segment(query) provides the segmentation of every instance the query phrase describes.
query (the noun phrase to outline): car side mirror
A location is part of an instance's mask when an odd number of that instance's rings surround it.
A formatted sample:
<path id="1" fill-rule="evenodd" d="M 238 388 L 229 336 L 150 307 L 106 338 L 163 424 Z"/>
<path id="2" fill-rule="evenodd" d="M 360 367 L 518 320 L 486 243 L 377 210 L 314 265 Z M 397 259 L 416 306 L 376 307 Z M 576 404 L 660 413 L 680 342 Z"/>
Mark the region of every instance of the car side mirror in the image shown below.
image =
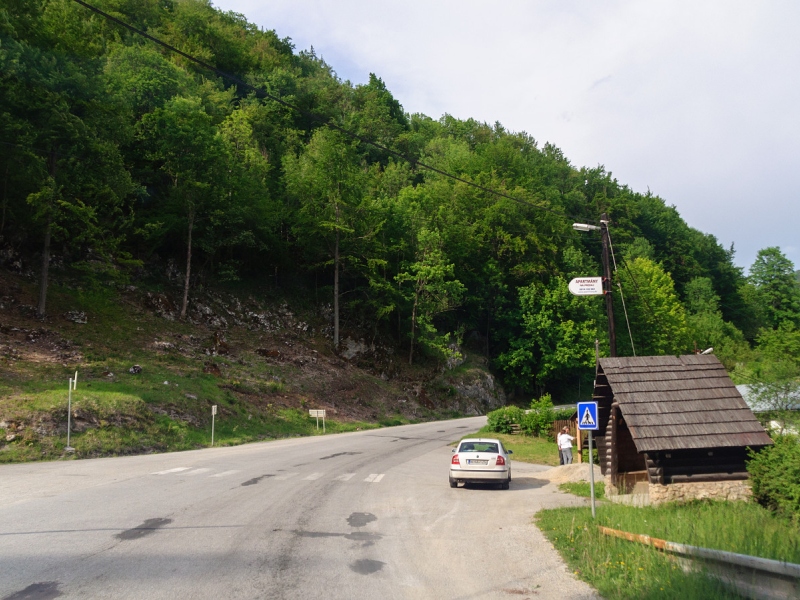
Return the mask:
<path id="1" fill-rule="evenodd" d="M 513 450 L 508 450 L 507 453 L 510 454 L 508 455 L 513 454 Z"/>
<path id="2" fill-rule="evenodd" d="M 457 450 L 457 448 L 453 448 L 451 452 L 455 453 Z"/>

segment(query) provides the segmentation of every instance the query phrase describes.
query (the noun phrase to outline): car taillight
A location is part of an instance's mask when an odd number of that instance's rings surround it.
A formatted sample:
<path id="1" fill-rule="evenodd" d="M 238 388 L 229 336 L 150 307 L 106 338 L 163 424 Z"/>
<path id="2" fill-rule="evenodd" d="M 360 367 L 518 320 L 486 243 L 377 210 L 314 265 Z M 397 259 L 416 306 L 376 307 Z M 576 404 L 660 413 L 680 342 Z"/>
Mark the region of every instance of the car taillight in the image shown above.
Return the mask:
<path id="1" fill-rule="evenodd" d="M 451 464 L 458 465 L 460 465 L 459 457 L 458 454 L 454 454 L 451 461 Z"/>
<path id="2" fill-rule="evenodd" d="M 497 456 L 496 466 L 504 466 L 506 463 L 504 458 L 500 455 Z"/>

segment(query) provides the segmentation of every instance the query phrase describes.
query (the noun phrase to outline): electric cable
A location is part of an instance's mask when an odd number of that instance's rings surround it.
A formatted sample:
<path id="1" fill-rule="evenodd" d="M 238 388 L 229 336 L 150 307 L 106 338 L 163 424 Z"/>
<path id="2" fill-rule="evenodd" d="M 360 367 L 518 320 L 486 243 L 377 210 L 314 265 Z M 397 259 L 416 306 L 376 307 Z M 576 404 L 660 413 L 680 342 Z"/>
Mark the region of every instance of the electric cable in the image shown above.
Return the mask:
<path id="1" fill-rule="evenodd" d="M 636 353 L 630 324 L 626 306 L 622 286 L 620 280 L 617 283 L 621 298 L 626 322 L 632 349 L 633 355 L 636 358 Z M 608 238 L 610 251 L 611 251 L 612 261 L 614 265 L 614 274 L 618 271 L 610 233 L 608 226 L 606 222 L 606 234 Z"/>
<path id="2" fill-rule="evenodd" d="M 565 219 L 579 220 L 580 219 L 546 207 L 537 205 L 491 188 L 487 187 L 420 161 L 377 142 L 368 139 L 333 122 L 284 100 L 279 97 L 249 83 L 173 46 L 122 20 L 82 0 L 72 0 L 87 9 L 179 55 L 209 71 L 240 86 L 251 90 L 256 93 L 257 97 L 267 98 L 313 121 L 337 131 L 350 138 L 364 144 L 372 146 L 389 155 L 409 163 L 412 167 L 417 166 L 490 194 L 507 199 L 538 210 L 550 213 Z"/>

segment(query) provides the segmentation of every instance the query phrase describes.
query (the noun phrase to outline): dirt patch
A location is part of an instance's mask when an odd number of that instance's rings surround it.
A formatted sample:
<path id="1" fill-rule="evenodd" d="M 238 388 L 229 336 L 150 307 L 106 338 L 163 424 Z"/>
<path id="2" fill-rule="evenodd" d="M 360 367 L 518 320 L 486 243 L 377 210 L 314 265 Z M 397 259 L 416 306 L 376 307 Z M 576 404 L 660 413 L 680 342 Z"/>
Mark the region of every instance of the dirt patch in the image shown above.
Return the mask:
<path id="1" fill-rule="evenodd" d="M 589 470 L 589 465 L 585 463 L 577 464 L 558 466 L 536 474 L 537 478 L 544 479 L 556 484 L 589 481 L 590 477 Z M 599 465 L 594 465 L 594 476 L 595 482 L 603 481 L 603 476 Z"/>

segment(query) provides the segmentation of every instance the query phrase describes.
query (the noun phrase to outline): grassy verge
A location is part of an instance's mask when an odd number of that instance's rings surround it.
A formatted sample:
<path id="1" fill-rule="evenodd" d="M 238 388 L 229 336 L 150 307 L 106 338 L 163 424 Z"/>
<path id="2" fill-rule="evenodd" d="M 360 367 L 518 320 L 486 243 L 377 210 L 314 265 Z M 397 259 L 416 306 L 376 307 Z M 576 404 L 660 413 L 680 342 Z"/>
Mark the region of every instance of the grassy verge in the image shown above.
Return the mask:
<path id="1" fill-rule="evenodd" d="M 559 490 L 568 493 L 582 497 L 590 497 L 591 493 L 591 487 L 589 482 L 580 482 L 570 482 L 559 484 Z M 595 499 L 604 499 L 604 482 L 600 481 L 595 481 Z"/>
<path id="2" fill-rule="evenodd" d="M 462 438 L 473 437 L 487 437 L 499 439 L 506 448 L 513 451 L 512 459 L 516 461 L 555 466 L 559 464 L 558 452 L 555 443 L 544 438 L 522 435 L 513 435 L 497 433 L 488 431 L 484 428 L 475 433 L 463 436 Z"/>
<path id="3" fill-rule="evenodd" d="M 53 392 L 47 391 L 29 398 L 32 404 L 40 405 L 37 415 L 40 423 L 51 420 L 62 424 L 55 435 L 38 435 L 33 427 L 24 429 L 13 442 L 5 445 L 0 453 L 0 463 L 7 463 L 64 458 L 84 458 L 185 450 L 209 447 L 211 439 L 210 403 L 204 417 L 198 417 L 196 411 L 178 405 L 150 405 L 138 395 L 115 391 L 94 391 L 75 395 L 72 412 L 80 417 L 76 424 L 82 431 L 72 431 L 70 443 L 76 452 L 66 455 L 66 405 L 60 401 L 44 406 Z M 321 435 L 314 419 L 309 418 L 307 411 L 266 407 L 262 411 L 224 396 L 217 399 L 219 412 L 215 422 L 215 446 L 227 446 L 262 440 L 301 436 Z M 342 422 L 326 419 L 326 432 L 331 433 L 376 428 L 378 424 L 359 422 Z"/>
<path id="4" fill-rule="evenodd" d="M 597 529 L 598 524 L 634 533 L 645 534 L 670 541 L 792 562 L 800 562 L 800 531 L 761 507 L 751 503 L 697 502 L 685 505 L 638 508 L 605 503 L 597 507 L 597 519 L 593 522 L 589 508 L 567 508 L 541 511 L 537 516 L 537 525 L 550 540 L 577 576 L 591 584 L 605 597 L 611 599 L 655 599 L 678 598 L 682 600 L 739 597 L 721 584 L 701 573 L 685 573 L 669 556 L 649 547 L 603 535 Z"/>

